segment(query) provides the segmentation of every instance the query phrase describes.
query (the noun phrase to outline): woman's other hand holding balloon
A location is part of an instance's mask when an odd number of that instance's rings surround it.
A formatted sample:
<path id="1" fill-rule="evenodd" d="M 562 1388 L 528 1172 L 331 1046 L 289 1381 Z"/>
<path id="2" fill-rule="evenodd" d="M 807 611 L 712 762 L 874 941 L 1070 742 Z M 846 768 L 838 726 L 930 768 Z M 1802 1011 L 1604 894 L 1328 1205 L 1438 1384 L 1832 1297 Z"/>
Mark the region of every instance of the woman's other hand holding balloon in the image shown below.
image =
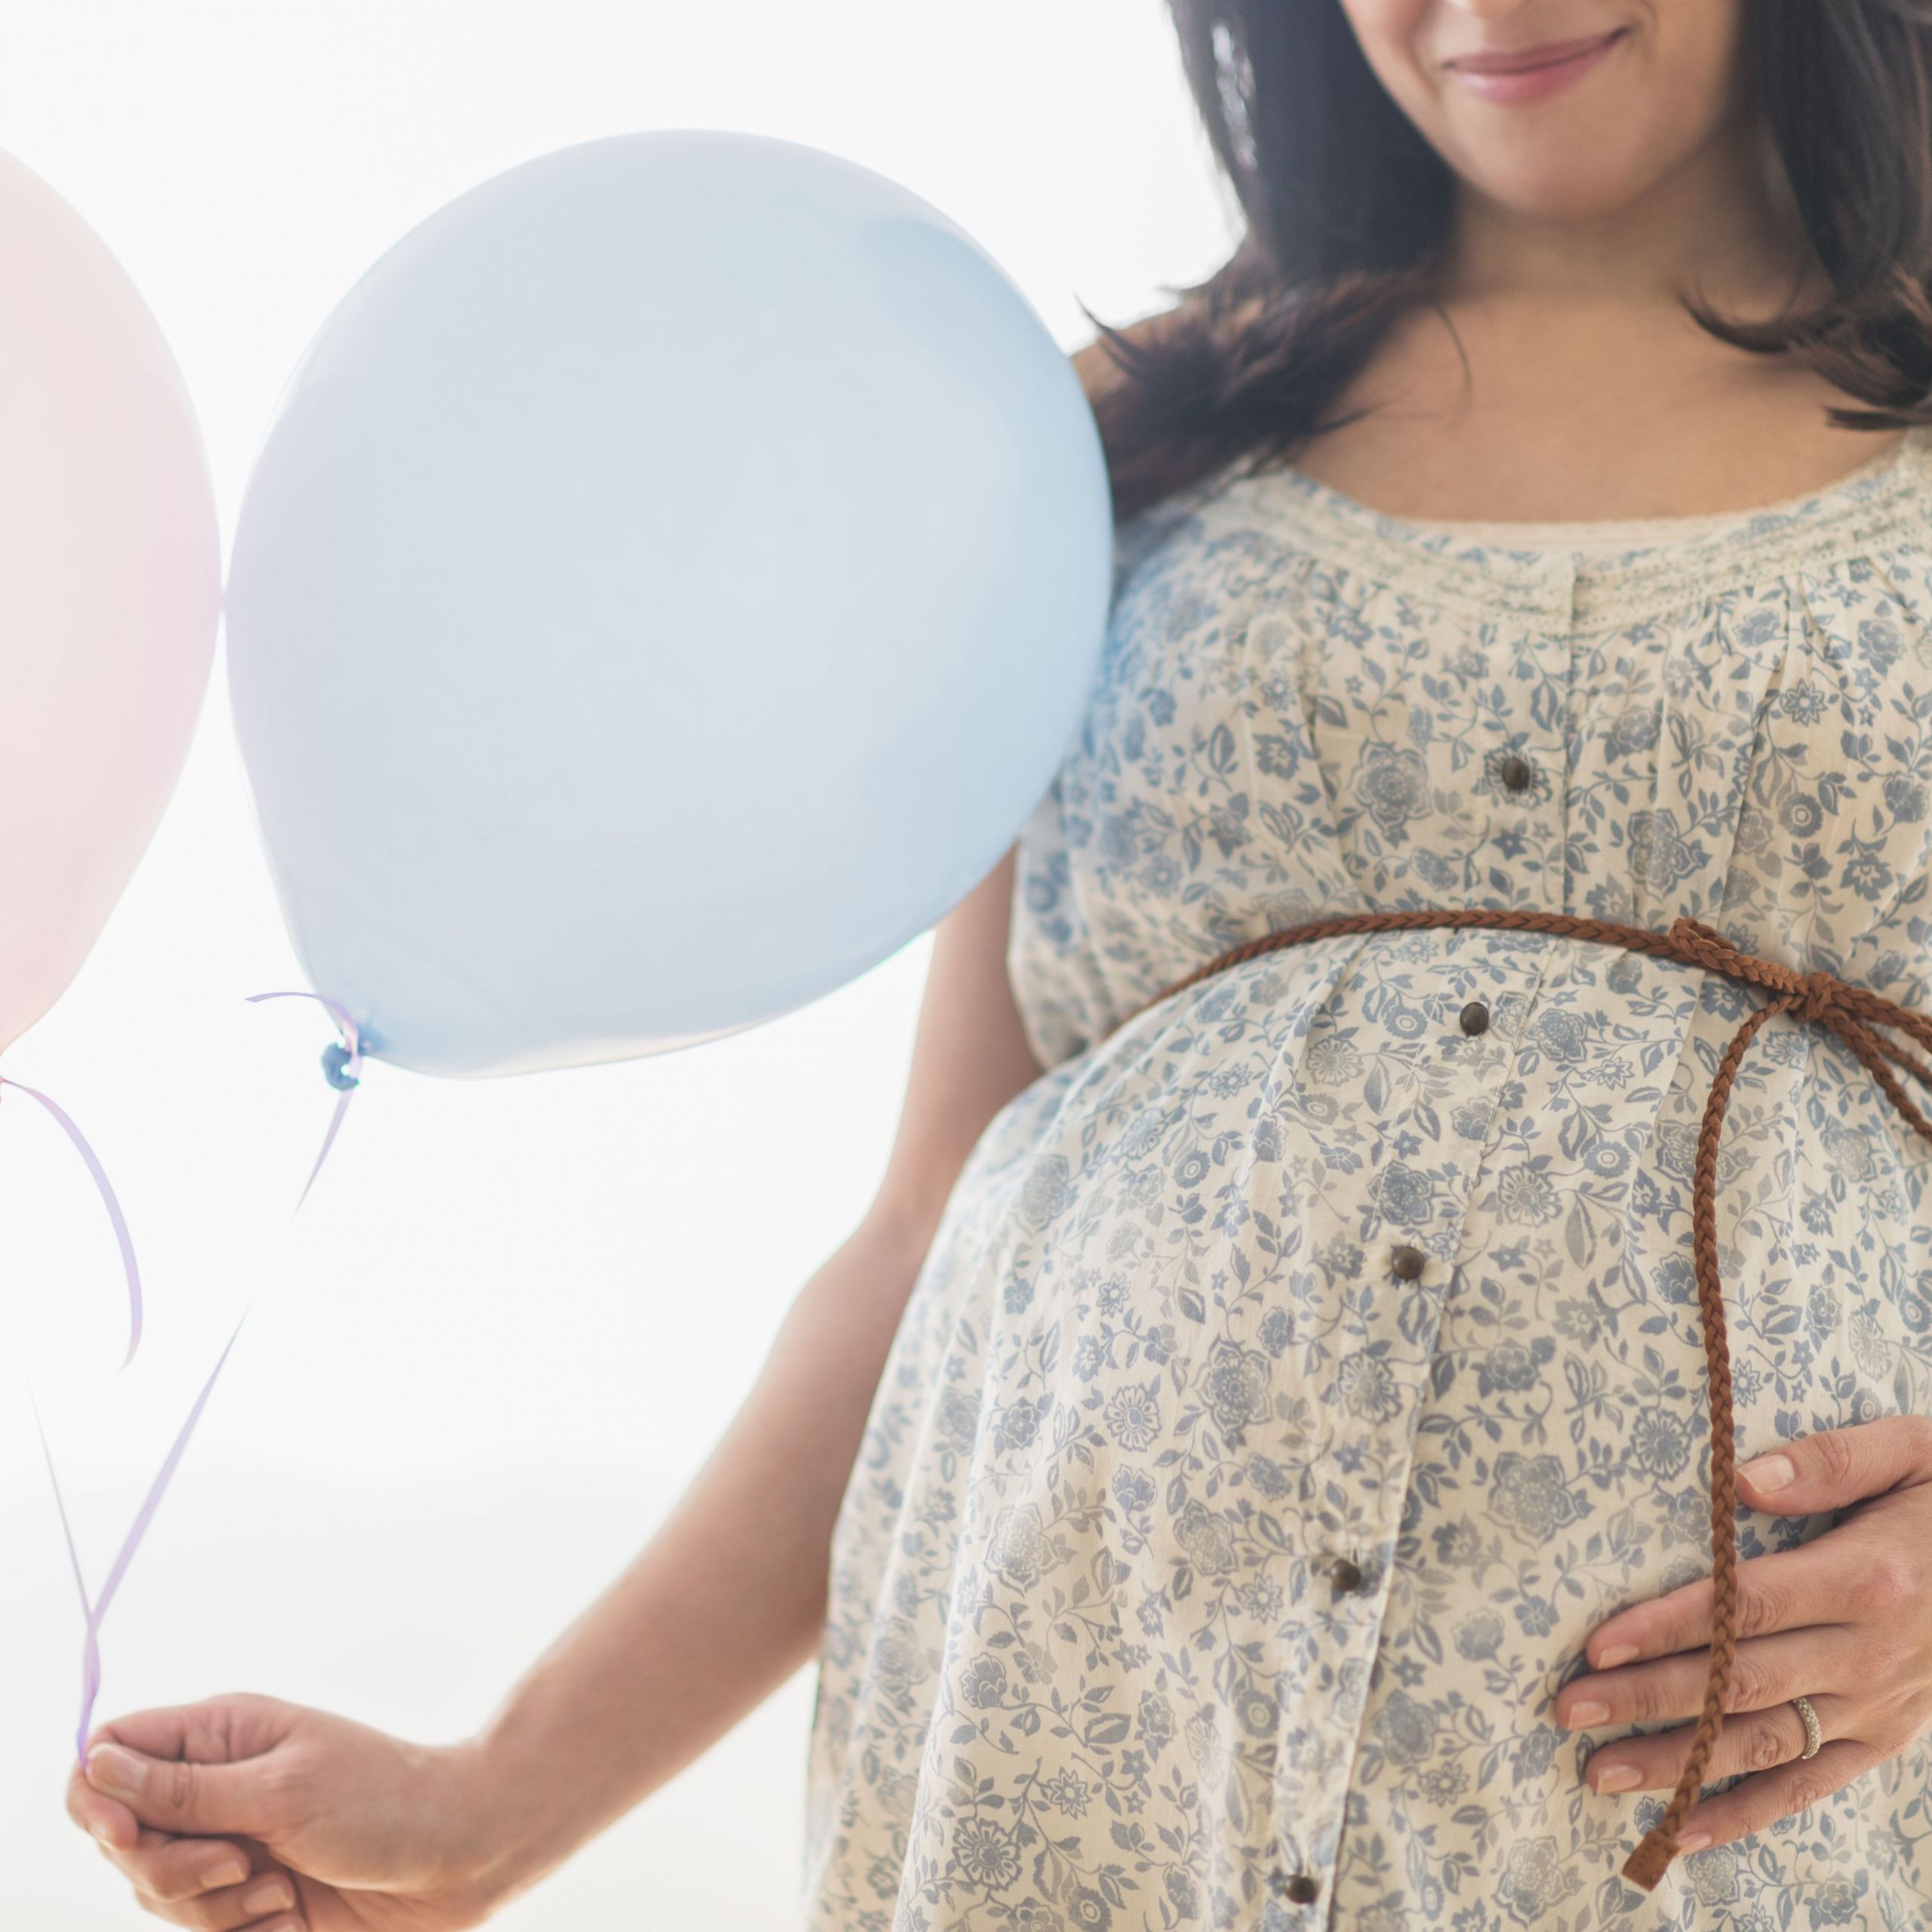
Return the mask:
<path id="1" fill-rule="evenodd" d="M 144 1909 L 169 1923 L 209 1932 L 451 1932 L 480 1924 L 512 1887 L 491 1870 L 491 1811 L 487 1767 L 476 1746 L 435 1747 L 408 1743 L 341 1718 L 259 1696 L 235 1696 L 137 1714 L 100 1728 L 91 1742 L 85 1773 L 76 1767 L 68 1789 L 68 1810 L 131 1882 Z"/>

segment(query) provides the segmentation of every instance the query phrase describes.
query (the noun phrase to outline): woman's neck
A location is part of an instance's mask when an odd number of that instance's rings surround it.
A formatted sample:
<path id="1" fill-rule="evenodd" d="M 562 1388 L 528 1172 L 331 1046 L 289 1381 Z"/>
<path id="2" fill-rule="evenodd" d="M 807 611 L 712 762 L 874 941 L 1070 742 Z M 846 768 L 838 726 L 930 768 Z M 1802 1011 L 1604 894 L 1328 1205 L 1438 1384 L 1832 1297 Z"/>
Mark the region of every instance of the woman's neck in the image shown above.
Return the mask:
<path id="1" fill-rule="evenodd" d="M 1760 128 L 1726 129 L 1635 200 L 1606 212 L 1561 218 L 1512 210 L 1466 186 L 1459 198 L 1441 286 L 1447 303 L 1519 300 L 1678 308 L 1693 294 L 1727 312 L 1771 313 L 1801 288 L 1806 251 L 1801 226 L 1769 140 Z"/>
<path id="2" fill-rule="evenodd" d="M 1889 444 L 1835 425 L 1829 412 L 1848 401 L 1821 374 L 1790 358 L 1749 354 L 1703 329 L 1684 307 L 1687 296 L 1735 320 L 1767 319 L 1793 299 L 1810 297 L 1798 268 L 1807 259 L 1801 228 L 1766 142 L 1714 143 L 1614 214 L 1567 220 L 1527 215 L 1466 192 L 1437 302 L 1399 317 L 1339 403 L 1339 426 L 1311 440 L 1296 459 L 1304 472 L 1392 515 L 1426 520 L 1613 521 L 1726 513 L 1799 496 L 1842 477 Z"/>

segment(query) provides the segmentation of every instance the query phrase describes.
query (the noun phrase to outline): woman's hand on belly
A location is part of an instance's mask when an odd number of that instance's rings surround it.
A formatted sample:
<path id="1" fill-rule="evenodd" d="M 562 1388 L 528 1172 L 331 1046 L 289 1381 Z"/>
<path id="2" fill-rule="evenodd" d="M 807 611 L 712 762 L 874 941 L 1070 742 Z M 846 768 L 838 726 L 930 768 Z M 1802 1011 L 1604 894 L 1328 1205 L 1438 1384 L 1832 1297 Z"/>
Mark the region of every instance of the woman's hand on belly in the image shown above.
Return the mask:
<path id="1" fill-rule="evenodd" d="M 1758 1457 L 1737 1472 L 1741 1500 L 1764 1512 L 1795 1515 L 1844 1512 L 1841 1521 L 1808 1543 L 1740 1564 L 1737 1654 L 1727 1716 L 1705 1777 L 1708 1782 L 1752 1774 L 1693 1807 L 1678 1837 L 1685 1852 L 1747 1836 L 1810 1805 L 1912 1746 L 1932 1724 L 1932 1419 L 1905 1415 L 1803 1438 Z M 1568 1729 L 1590 1730 L 1694 1719 L 1701 1707 L 1708 1667 L 1712 1587 L 1708 1578 L 1617 1614 L 1593 1631 L 1586 1649 L 1594 1669 L 1566 1685 L 1556 1698 L 1556 1720 Z M 1601 1746 L 1589 1758 L 1584 1776 L 1596 1791 L 1667 1790 L 1675 1786 L 1693 1733 L 1690 1724 Z M 1810 1701 L 1826 1739 L 1816 1755 L 1801 1761 L 1807 1729 L 1792 1698 Z"/>

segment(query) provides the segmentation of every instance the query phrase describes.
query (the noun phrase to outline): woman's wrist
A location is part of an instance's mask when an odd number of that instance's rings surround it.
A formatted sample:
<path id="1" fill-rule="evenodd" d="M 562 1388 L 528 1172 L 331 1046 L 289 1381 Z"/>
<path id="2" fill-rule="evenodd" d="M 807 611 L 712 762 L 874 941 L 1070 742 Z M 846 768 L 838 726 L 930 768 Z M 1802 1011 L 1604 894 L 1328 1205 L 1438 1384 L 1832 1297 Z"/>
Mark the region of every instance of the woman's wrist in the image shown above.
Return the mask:
<path id="1" fill-rule="evenodd" d="M 549 1764 L 521 1734 L 508 1710 L 468 1740 L 450 1748 L 460 1823 L 453 1847 L 451 1884 L 475 1897 L 480 1906 L 492 1912 L 541 1881 L 596 1829 L 593 1822 L 572 1829 L 571 1798 L 582 1801 L 583 1787 L 562 1764 Z"/>

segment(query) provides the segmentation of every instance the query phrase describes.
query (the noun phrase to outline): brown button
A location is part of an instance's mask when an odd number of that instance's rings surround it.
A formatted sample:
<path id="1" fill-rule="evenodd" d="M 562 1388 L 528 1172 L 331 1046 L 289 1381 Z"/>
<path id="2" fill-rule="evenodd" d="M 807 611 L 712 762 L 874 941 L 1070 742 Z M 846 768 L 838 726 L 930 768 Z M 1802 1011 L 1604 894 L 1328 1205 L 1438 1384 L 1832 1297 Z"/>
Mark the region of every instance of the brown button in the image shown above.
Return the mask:
<path id="1" fill-rule="evenodd" d="M 1362 1568 L 1351 1560 L 1343 1558 L 1337 1561 L 1329 1571 L 1332 1583 L 1337 1592 L 1352 1592 L 1362 1589 L 1365 1579 Z"/>
<path id="2" fill-rule="evenodd" d="M 1528 761 L 1520 755 L 1512 755 L 1503 761 L 1498 772 L 1500 781 L 1506 789 L 1512 792 L 1521 792 L 1530 788 L 1534 779 L 1534 771 Z"/>
<path id="3" fill-rule="evenodd" d="M 1320 1897 L 1321 1888 L 1319 1881 L 1309 1873 L 1297 1872 L 1287 1876 L 1280 1888 L 1292 1903 L 1306 1905 L 1315 1903 Z"/>
<path id="4" fill-rule="evenodd" d="M 1487 1030 L 1491 1022 L 1490 1008 L 1484 1001 L 1472 1001 L 1465 1005 L 1460 1014 L 1460 1025 L 1463 1033 L 1470 1035 L 1481 1035 Z"/>
<path id="5" fill-rule="evenodd" d="M 1414 1245 L 1405 1244 L 1396 1247 L 1391 1256 L 1391 1266 L 1395 1275 L 1401 1279 L 1413 1280 L 1420 1277 L 1426 1264 L 1426 1257 L 1422 1250 Z"/>

